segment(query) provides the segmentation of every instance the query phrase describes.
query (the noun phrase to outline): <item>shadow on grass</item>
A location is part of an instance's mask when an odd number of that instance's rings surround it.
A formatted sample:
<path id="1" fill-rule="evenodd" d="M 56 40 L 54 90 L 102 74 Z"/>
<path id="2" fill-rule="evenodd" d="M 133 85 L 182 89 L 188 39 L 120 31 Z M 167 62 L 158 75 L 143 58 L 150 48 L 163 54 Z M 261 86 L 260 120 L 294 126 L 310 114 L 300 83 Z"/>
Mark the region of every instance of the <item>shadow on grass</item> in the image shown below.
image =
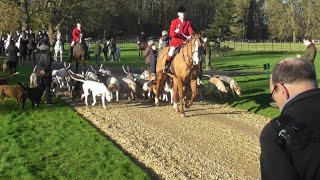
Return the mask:
<path id="1" fill-rule="evenodd" d="M 260 111 L 270 107 L 270 102 L 272 102 L 271 98 L 269 93 L 260 93 L 258 94 L 250 95 L 248 96 L 240 97 L 237 99 L 227 101 L 229 102 L 227 103 L 231 105 L 231 107 L 235 107 L 245 103 L 254 102 L 255 105 L 251 107 L 248 108 L 248 111 L 251 112 L 257 113 Z M 247 91 L 248 94 L 250 94 L 254 92 L 259 92 L 256 90 L 258 89 L 254 90 Z M 260 92 L 265 91 L 261 89 Z M 251 93 L 249 92 L 252 91 Z"/>
<path id="2" fill-rule="evenodd" d="M 246 80 L 238 80 L 237 82 L 241 83 L 240 82 L 246 83 L 249 82 L 263 81 L 265 80 L 269 82 L 269 78 L 268 80 L 267 76 L 263 78 L 252 79 Z"/>
<path id="3" fill-rule="evenodd" d="M 87 119 L 74 109 L 74 107 L 70 106 L 68 106 L 72 108 L 75 113 L 76 113 L 85 120 L 94 128 L 103 136 L 109 141 L 113 143 L 112 144 L 120 150 L 127 156 L 137 165 L 146 172 L 151 179 L 160 179 L 160 178 L 154 170 L 148 167 L 147 167 L 130 153 L 124 149 L 124 148 L 108 135 L 103 131 L 92 123 L 91 121 Z"/>

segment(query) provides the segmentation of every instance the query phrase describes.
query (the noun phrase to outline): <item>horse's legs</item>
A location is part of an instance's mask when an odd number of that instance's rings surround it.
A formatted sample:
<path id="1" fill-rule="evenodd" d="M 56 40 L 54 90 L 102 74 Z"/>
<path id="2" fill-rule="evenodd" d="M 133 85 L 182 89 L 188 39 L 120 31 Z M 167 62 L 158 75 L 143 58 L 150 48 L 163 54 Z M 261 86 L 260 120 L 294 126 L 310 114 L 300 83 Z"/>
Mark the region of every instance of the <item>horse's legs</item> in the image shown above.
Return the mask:
<path id="1" fill-rule="evenodd" d="M 85 67 L 85 57 L 83 55 L 82 58 L 83 70 Z"/>
<path id="2" fill-rule="evenodd" d="M 155 104 L 158 105 L 159 105 L 159 96 L 161 91 L 160 90 L 161 81 L 163 77 L 163 72 L 159 71 L 158 73 L 157 71 L 156 80 L 156 84 L 155 84 L 153 89 L 155 96 Z"/>
<path id="3" fill-rule="evenodd" d="M 176 82 L 177 89 L 179 94 L 179 99 L 180 103 L 179 107 L 180 105 L 179 109 L 181 117 L 185 117 L 184 109 L 183 104 L 184 93 L 183 92 L 183 83 L 181 79 L 177 79 Z"/>
<path id="4" fill-rule="evenodd" d="M 63 60 L 63 52 L 61 48 L 60 53 L 60 62 L 64 61 Z"/>
<path id="5" fill-rule="evenodd" d="M 177 81 L 176 79 L 173 79 L 173 83 L 172 96 L 171 94 L 172 100 L 170 101 L 173 101 L 173 105 L 174 109 L 176 109 L 177 112 L 179 112 L 178 103 L 178 88 L 176 80 Z"/>
<path id="6" fill-rule="evenodd" d="M 162 71 L 158 71 L 160 72 L 157 72 L 156 79 L 156 84 L 153 89 L 155 96 L 155 104 L 158 105 L 159 105 L 159 98 L 160 94 L 162 91 L 164 82 L 167 78 L 167 76 L 165 73 L 164 75 Z"/>
<path id="7" fill-rule="evenodd" d="M 79 61 L 75 56 L 74 58 L 76 65 L 76 73 L 78 73 L 78 69 Z"/>
<path id="8" fill-rule="evenodd" d="M 185 107 L 188 108 L 192 105 L 197 95 L 197 80 L 195 79 L 196 80 L 191 80 L 190 83 L 190 85 L 192 93 L 191 100 L 186 102 Z"/>

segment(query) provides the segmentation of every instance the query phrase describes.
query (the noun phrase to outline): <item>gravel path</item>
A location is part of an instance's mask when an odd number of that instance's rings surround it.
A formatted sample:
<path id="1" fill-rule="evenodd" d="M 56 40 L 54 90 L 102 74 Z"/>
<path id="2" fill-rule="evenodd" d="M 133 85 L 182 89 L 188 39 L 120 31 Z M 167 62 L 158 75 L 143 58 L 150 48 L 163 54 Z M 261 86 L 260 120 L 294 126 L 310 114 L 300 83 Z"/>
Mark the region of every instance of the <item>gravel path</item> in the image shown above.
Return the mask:
<path id="1" fill-rule="evenodd" d="M 107 108 L 103 109 L 101 105 L 94 107 L 77 106 L 73 108 L 119 145 L 133 157 L 146 166 L 154 171 L 159 179 L 260 179 L 259 158 L 260 151 L 259 144 L 259 135 L 263 126 L 270 120 L 268 119 L 242 110 L 231 108 L 225 105 L 220 105 L 203 102 L 198 102 L 189 109 L 186 109 L 186 118 L 180 118 L 180 114 L 176 113 L 171 106 L 165 105 L 157 107 L 150 103 L 131 103 L 122 102 L 107 104 Z"/>

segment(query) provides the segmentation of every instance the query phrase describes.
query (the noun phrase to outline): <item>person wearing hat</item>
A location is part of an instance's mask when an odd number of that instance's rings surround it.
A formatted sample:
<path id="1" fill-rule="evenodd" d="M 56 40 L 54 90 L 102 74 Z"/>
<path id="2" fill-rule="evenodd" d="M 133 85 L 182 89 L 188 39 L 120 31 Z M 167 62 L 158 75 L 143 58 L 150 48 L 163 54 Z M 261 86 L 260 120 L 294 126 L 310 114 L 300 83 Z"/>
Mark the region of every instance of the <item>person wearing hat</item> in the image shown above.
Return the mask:
<path id="1" fill-rule="evenodd" d="M 159 40 L 159 49 L 161 50 L 168 46 L 169 44 L 169 39 L 168 32 L 165 30 L 163 30 L 162 33 L 162 35 Z"/>
<path id="2" fill-rule="evenodd" d="M 70 47 L 70 60 L 72 57 L 73 47 L 75 43 L 76 42 L 80 40 L 80 34 L 82 33 L 81 28 L 81 24 L 79 23 L 77 23 L 76 27 L 73 29 L 72 34 L 72 41 Z"/>
<path id="3" fill-rule="evenodd" d="M 168 54 L 166 59 L 165 72 L 168 72 L 170 64 L 171 64 L 172 57 L 174 53 L 174 50 L 181 45 L 187 40 L 190 40 L 192 35 L 193 35 L 193 30 L 191 24 L 191 22 L 185 19 L 186 9 L 183 7 L 179 7 L 177 15 L 179 17 L 171 21 L 170 29 L 169 34 L 171 38 L 171 40 L 169 44 L 169 49 Z"/>

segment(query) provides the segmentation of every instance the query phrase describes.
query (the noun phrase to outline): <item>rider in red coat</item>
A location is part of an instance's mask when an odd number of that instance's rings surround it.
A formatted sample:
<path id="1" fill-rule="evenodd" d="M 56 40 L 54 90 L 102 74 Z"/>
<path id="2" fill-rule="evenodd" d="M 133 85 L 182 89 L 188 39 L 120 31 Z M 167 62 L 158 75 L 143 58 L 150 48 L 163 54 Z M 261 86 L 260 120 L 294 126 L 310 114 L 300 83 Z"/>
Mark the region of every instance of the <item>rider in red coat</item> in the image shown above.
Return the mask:
<path id="1" fill-rule="evenodd" d="M 72 40 L 70 48 L 70 56 L 69 56 L 71 60 L 73 49 L 73 47 L 75 43 L 76 42 L 80 40 L 81 28 L 81 24 L 79 23 L 77 23 L 77 26 L 73 29 L 72 34 Z"/>
<path id="2" fill-rule="evenodd" d="M 175 19 L 171 21 L 170 30 L 169 35 L 171 36 L 171 40 L 169 44 L 169 49 L 168 54 L 166 59 L 166 63 L 165 72 L 167 72 L 171 63 L 171 60 L 174 53 L 174 50 L 179 46 L 183 44 L 186 40 L 190 40 L 192 35 L 193 35 L 193 30 L 190 21 L 186 20 L 185 19 L 185 11 L 186 11 L 184 7 L 179 7 L 178 12 L 178 18 Z"/>

